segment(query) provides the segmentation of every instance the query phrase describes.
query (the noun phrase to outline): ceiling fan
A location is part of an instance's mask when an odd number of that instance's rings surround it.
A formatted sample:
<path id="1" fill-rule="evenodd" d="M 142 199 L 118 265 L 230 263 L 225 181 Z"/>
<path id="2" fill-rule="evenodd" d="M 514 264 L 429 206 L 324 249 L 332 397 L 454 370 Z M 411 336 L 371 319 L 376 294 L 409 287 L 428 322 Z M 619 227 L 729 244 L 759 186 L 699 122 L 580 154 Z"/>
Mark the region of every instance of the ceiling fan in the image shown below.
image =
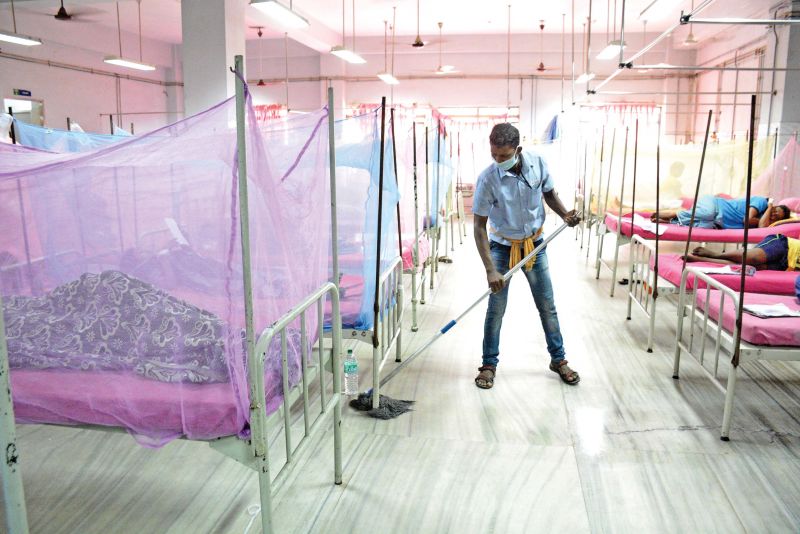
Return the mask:
<path id="1" fill-rule="evenodd" d="M 545 20 L 540 20 L 539 28 L 540 30 L 540 61 L 536 69 L 537 72 L 542 73 L 548 70 L 557 70 L 550 67 L 546 67 L 543 60 L 543 35 L 545 24 Z"/>
<path id="2" fill-rule="evenodd" d="M 69 13 L 64 5 L 64 1 L 60 0 L 60 6 L 56 13 L 52 17 L 59 21 L 69 21 L 79 19 L 84 19 L 87 15 L 100 14 L 103 12 L 97 9 L 81 9 L 76 12 L 73 7 Z"/>

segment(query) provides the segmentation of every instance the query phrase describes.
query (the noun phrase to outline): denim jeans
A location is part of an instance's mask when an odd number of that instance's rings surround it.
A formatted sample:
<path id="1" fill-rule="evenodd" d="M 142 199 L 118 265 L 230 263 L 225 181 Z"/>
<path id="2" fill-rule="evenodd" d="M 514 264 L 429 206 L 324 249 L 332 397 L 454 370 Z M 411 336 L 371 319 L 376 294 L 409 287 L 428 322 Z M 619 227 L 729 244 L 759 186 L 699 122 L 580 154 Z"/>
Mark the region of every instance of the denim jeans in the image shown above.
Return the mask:
<path id="1" fill-rule="evenodd" d="M 556 310 L 545 249 L 538 253 L 535 265 L 530 271 L 521 270 L 525 275 L 536 305 L 545 335 L 547 347 L 552 362 L 559 362 L 565 359 L 565 353 Z M 485 320 L 483 346 L 483 365 L 497 365 L 499 361 L 499 345 L 501 326 L 507 303 L 510 279 L 502 290 L 490 296 Z M 499 273 L 504 274 L 509 270 L 509 263 L 510 247 L 490 240 L 491 257 Z M 542 240 L 538 240 L 534 245 L 538 246 Z"/>

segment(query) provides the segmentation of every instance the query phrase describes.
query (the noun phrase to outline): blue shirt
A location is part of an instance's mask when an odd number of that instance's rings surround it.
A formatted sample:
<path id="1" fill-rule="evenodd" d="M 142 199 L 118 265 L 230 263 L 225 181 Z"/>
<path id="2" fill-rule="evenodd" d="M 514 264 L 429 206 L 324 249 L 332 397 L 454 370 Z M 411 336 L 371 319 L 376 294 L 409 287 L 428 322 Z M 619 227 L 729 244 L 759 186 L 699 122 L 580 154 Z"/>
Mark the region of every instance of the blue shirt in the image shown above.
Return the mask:
<path id="1" fill-rule="evenodd" d="M 740 229 L 744 228 L 744 222 L 746 206 L 746 198 L 730 199 L 717 198 L 717 219 L 722 221 L 722 228 L 729 229 Z M 768 204 L 768 198 L 757 196 L 751 196 L 751 207 L 757 209 L 759 218 L 765 212 Z"/>
<path id="2" fill-rule="evenodd" d="M 504 237 L 512 239 L 522 239 L 531 235 L 544 225 L 545 217 L 545 208 L 542 195 L 554 189 L 553 181 L 545 162 L 539 155 L 524 150 L 521 155 L 523 162 L 520 175 L 502 171 L 493 163 L 479 175 L 473 201 L 473 214 L 488 217 L 490 225 L 489 239 L 505 245 L 511 245 Z"/>

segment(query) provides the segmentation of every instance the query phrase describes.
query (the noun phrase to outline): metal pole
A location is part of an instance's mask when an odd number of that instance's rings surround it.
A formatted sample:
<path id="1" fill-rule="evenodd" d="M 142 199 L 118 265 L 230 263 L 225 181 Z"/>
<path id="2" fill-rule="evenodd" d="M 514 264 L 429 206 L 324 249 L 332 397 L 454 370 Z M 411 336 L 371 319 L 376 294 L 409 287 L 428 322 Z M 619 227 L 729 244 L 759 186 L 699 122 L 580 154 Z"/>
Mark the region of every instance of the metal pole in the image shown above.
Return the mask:
<path id="1" fill-rule="evenodd" d="M 266 533 L 273 532 L 272 518 L 270 473 L 266 437 L 266 415 L 265 400 L 261 395 L 257 386 L 257 376 L 260 368 L 255 353 L 255 335 L 254 330 L 249 218 L 249 203 L 248 199 L 245 110 L 246 102 L 246 90 L 243 80 L 244 65 L 243 56 L 235 55 L 234 72 L 236 76 L 237 163 L 240 230 L 241 236 L 245 321 L 246 351 L 249 372 L 248 381 L 249 385 L 251 426 L 258 431 L 252 440 L 255 458 L 258 463 L 259 483 L 262 506 L 262 530 Z"/>
<path id="2" fill-rule="evenodd" d="M 400 189 L 396 147 L 395 134 L 395 109 L 391 107 L 390 114 L 390 131 L 392 139 L 393 165 L 398 190 Z M 403 249 L 402 242 L 401 213 L 400 208 L 400 204 L 398 201 L 396 208 L 398 239 L 398 247 L 399 245 L 398 253 L 402 256 Z"/>
<path id="3" fill-rule="evenodd" d="M 333 87 L 328 87 L 328 117 L 330 184 L 331 230 L 331 242 L 334 284 L 338 290 L 339 274 L 338 251 L 338 234 L 336 177 L 335 138 L 334 93 Z M 341 402 L 341 366 L 337 364 L 341 350 L 341 324 L 332 325 L 333 339 L 333 345 L 332 350 L 335 357 L 332 363 L 333 385 L 333 395 L 340 397 L 334 408 L 334 452 L 335 484 L 342 484 L 342 447 L 341 424 L 342 411 Z M 339 317 L 338 300 L 333 303 L 334 307 L 332 317 Z M 320 357 L 322 354 L 322 338 L 320 338 Z"/>
<path id="4" fill-rule="evenodd" d="M 381 104 L 381 119 L 379 169 L 378 209 L 377 212 L 378 219 L 377 224 L 377 239 L 375 281 L 373 313 L 374 311 L 373 336 L 373 349 L 379 346 L 378 330 L 380 306 L 379 307 L 380 289 L 381 259 L 383 200 L 384 175 L 385 143 L 386 97 L 382 97 Z"/>
<path id="5" fill-rule="evenodd" d="M 66 119 L 67 127 L 67 131 L 71 131 L 71 121 L 70 117 L 67 117 Z"/>
<path id="6" fill-rule="evenodd" d="M 4 461 L 0 462 L 0 473 L 2 480 L 7 532 L 17 534 L 28 534 L 28 527 L 23 482 L 19 464 L 19 459 L 16 441 L 15 424 L 8 361 L 8 355 L 2 306 L 2 301 L 0 297 L 0 447 L 4 454 Z"/>
<path id="7" fill-rule="evenodd" d="M 651 324 L 649 335 L 647 352 L 652 353 L 654 325 L 658 295 L 659 262 L 660 240 L 659 234 L 660 216 L 660 160 L 661 138 L 661 115 L 659 112 L 658 123 L 658 130 L 656 160 L 656 206 L 655 237 L 655 251 L 652 288 L 652 303 L 650 320 Z"/>
<path id="8" fill-rule="evenodd" d="M 695 219 L 697 203 L 698 201 L 705 156 L 710 132 L 713 110 L 709 110 L 705 135 L 704 140 L 695 192 L 694 198 L 694 202 L 692 207 L 685 248 L 683 259 L 682 272 L 686 267 L 687 257 L 689 252 L 689 248 Z"/>
<path id="9" fill-rule="evenodd" d="M 622 0 L 621 11 L 621 16 L 620 37 L 619 42 L 620 44 L 619 65 L 624 65 L 624 38 L 625 16 L 625 0 Z"/>
<path id="10" fill-rule="evenodd" d="M 416 128 L 416 121 L 412 121 L 412 148 L 414 199 L 414 257 L 412 263 L 412 324 L 411 329 L 414 333 L 418 330 L 417 319 L 417 272 L 419 265 L 419 221 L 418 198 L 417 163 Z M 423 292 L 424 290 L 424 282 L 423 285 Z"/>
<path id="11" fill-rule="evenodd" d="M 736 327 L 732 365 L 736 368 L 739 364 L 741 346 L 741 339 L 742 319 L 746 278 L 747 254 L 751 200 L 752 172 L 753 168 L 753 156 L 755 135 L 751 135 L 749 139 L 748 154 L 748 163 L 746 189 L 746 210 L 744 216 L 744 225 L 742 255 L 742 268 L 740 281 L 739 300 L 736 321 Z M 754 131 L 755 126 L 756 95 L 751 95 L 750 131 Z M 727 436 L 723 436 L 723 440 L 728 441 Z"/>
<path id="12" fill-rule="evenodd" d="M 623 157 L 623 164 L 619 206 L 619 214 L 615 244 L 615 253 L 612 271 L 610 296 L 613 297 L 615 291 L 618 260 L 622 229 L 622 218 L 625 182 L 626 177 L 628 145 L 629 131 L 629 127 L 626 126 L 625 133 L 625 141 Z"/>
<path id="13" fill-rule="evenodd" d="M 634 234 L 633 221 L 636 214 L 635 209 L 636 189 L 637 179 L 638 157 L 639 125 L 638 117 L 635 121 L 634 153 L 632 191 L 631 216 L 631 238 Z M 627 320 L 631 320 L 632 296 L 633 286 L 634 282 L 633 277 L 635 266 L 631 257 L 629 275 L 629 287 L 627 303 Z M 631 245 L 631 255 L 633 252 L 633 245 Z M 620 225 L 621 228 L 621 220 Z"/>
<path id="14" fill-rule="evenodd" d="M 571 77 L 571 99 L 572 105 L 575 105 L 575 0 L 572 0 L 571 23 Z"/>

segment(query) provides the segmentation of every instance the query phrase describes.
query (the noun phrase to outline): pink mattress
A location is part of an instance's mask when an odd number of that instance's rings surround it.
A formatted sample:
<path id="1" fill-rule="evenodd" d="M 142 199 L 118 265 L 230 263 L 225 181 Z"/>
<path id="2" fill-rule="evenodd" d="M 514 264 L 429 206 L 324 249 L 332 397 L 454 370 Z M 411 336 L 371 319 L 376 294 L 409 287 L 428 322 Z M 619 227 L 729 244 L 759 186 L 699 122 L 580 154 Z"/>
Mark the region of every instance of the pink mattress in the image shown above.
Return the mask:
<path id="1" fill-rule="evenodd" d="M 352 328 L 356 323 L 360 315 L 364 289 L 364 282 L 361 276 L 345 274 L 341 277 L 339 285 L 340 295 L 340 312 L 342 319 L 343 328 Z M 330 318 L 331 310 L 331 305 L 330 300 L 326 300 L 325 311 L 326 317 Z"/>
<path id="2" fill-rule="evenodd" d="M 795 291 L 795 281 L 800 273 L 793 271 L 782 271 L 760 270 L 753 276 L 746 277 L 745 287 L 747 292 L 780 295 L 793 295 Z M 659 254 L 659 276 L 677 286 L 680 284 L 683 263 L 678 254 Z M 709 275 L 714 279 L 726 286 L 738 291 L 740 286 L 740 275 Z M 705 262 L 689 262 L 686 266 L 701 267 L 719 267 L 722 265 Z M 687 290 L 694 290 L 694 275 L 690 274 L 687 280 Z M 702 280 L 699 284 L 699 289 L 704 289 L 706 285 Z M 651 268 L 654 263 L 654 256 L 650 261 Z"/>
<path id="3" fill-rule="evenodd" d="M 800 347 L 800 318 L 776 318 L 762 319 L 747 313 L 743 313 L 742 339 L 755 345 L 791 347 Z M 788 307 L 794 310 L 800 310 L 800 305 L 795 297 L 754 293 L 745 293 L 744 298 L 746 304 L 770 304 L 783 303 Z M 735 324 L 736 312 L 730 299 L 727 297 L 723 314 L 723 327 L 731 333 Z M 719 290 L 711 290 L 710 297 L 709 317 L 717 321 L 719 317 Z M 698 292 L 697 297 L 699 309 L 705 310 L 705 292 Z"/>
<path id="4" fill-rule="evenodd" d="M 693 228 L 692 233 L 692 242 L 724 243 L 741 243 L 743 238 L 743 229 L 715 229 Z M 748 243 L 757 243 L 767 236 L 778 233 L 795 238 L 800 237 L 800 223 L 788 223 L 777 227 L 759 228 L 750 228 L 748 235 Z M 663 224 L 667 229 L 665 233 L 659 236 L 660 241 L 687 241 L 689 227 L 672 224 Z M 624 215 L 622 223 L 622 234 L 630 238 L 633 226 L 636 234 L 645 239 L 654 240 L 655 234 L 632 225 L 630 215 Z M 605 223 L 610 232 L 617 232 L 618 223 L 618 216 L 607 214 L 605 218 Z M 647 216 L 651 214 L 644 212 L 636 212 L 640 215 Z"/>
<path id="5" fill-rule="evenodd" d="M 402 253 L 403 269 L 407 271 L 413 268 L 413 255 L 414 239 L 405 239 L 403 242 L 403 249 Z M 419 237 L 419 253 L 420 257 L 419 260 L 421 265 L 429 258 L 430 254 L 429 242 L 425 237 Z"/>
<path id="6" fill-rule="evenodd" d="M 157 446 L 184 435 L 191 439 L 202 440 L 239 434 L 245 427 L 244 413 L 236 407 L 236 397 L 229 383 L 199 384 L 172 384 L 123 374 L 15 369 L 10 372 L 16 420 L 20 422 L 79 425 L 88 423 L 105 426 L 127 428 L 139 435 L 137 439 L 144 444 Z"/>

